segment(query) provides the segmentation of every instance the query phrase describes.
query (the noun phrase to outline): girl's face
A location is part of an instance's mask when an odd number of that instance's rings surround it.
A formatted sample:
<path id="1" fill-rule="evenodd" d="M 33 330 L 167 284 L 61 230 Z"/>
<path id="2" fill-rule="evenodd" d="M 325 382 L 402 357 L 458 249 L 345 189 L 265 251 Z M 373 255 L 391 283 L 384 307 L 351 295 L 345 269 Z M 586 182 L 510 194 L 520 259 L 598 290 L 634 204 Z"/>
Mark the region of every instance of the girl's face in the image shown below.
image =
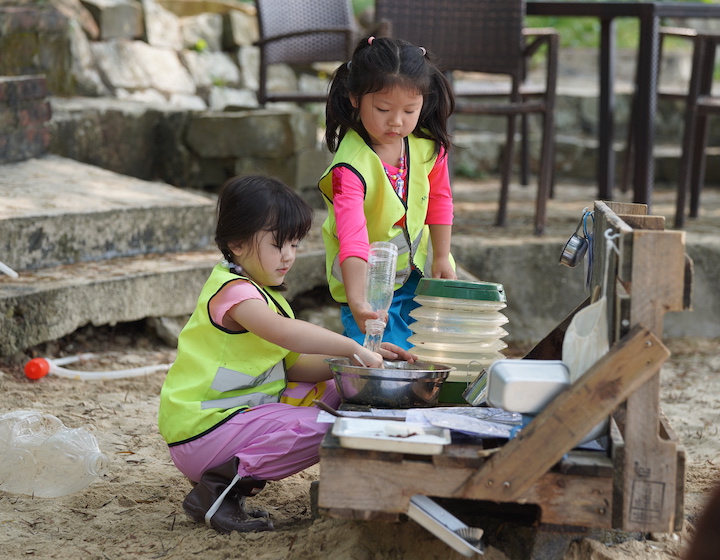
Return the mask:
<path id="1" fill-rule="evenodd" d="M 418 91 L 397 86 L 392 88 L 364 95 L 360 98 L 351 97 L 351 103 L 359 112 L 360 119 L 372 142 L 373 147 L 397 144 L 414 130 L 417 125 L 423 104 L 423 96 Z"/>
<path id="2" fill-rule="evenodd" d="M 253 239 L 244 244 L 231 244 L 230 248 L 233 253 L 235 263 L 241 266 L 244 272 L 257 283 L 264 286 L 278 286 L 283 283 L 286 275 L 294 263 L 299 240 L 288 242 L 282 247 L 278 247 L 275 243 L 273 232 L 267 231 L 261 231 L 255 235 Z"/>

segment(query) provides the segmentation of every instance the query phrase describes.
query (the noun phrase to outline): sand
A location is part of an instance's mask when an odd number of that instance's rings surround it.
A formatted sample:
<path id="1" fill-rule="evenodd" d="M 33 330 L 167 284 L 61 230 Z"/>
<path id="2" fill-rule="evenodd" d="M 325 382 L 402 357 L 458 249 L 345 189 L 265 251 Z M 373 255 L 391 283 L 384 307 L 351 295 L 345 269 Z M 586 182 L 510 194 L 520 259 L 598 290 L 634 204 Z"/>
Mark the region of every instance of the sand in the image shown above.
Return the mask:
<path id="1" fill-rule="evenodd" d="M 343 560 L 451 559 L 464 558 L 411 520 L 388 522 L 312 518 L 309 492 L 310 483 L 320 477 L 317 465 L 285 480 L 271 483 L 253 500 L 253 506 L 269 510 L 276 532 L 222 535 L 185 517 L 180 504 L 190 488 L 189 482 L 175 469 L 155 425 L 163 372 L 122 380 L 81 381 L 50 376 L 34 382 L 25 378 L 19 365 L 0 364 L 1 413 L 33 409 L 57 416 L 69 427 L 85 427 L 93 433 L 111 462 L 106 473 L 84 491 L 65 497 L 46 499 L 0 492 L 0 549 L 4 558 L 109 559 L 119 558 L 196 560 L 201 559 L 332 559 Z M 720 449 L 720 358 L 716 351 L 719 340 L 667 340 L 673 355 L 662 372 L 662 408 L 687 450 L 686 525 L 680 534 L 659 534 L 610 546 L 588 538 L 572 544 L 563 560 L 663 560 L 679 558 L 693 532 L 693 525 L 711 489 L 719 481 Z M 34 350 L 55 356 L 102 349 L 102 358 L 83 367 L 90 370 L 117 369 L 172 361 L 175 351 L 135 328 L 127 331 L 88 328 L 73 336 Z M 484 557 L 493 560 L 507 558 L 502 552 L 490 546 Z"/>

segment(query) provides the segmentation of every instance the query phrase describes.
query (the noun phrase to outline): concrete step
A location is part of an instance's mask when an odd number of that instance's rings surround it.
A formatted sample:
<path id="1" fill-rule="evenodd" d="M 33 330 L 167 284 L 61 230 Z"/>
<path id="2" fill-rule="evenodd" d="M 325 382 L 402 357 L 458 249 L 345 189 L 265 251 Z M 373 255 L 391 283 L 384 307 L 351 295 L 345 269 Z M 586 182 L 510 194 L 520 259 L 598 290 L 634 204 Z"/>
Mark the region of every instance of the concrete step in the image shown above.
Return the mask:
<path id="1" fill-rule="evenodd" d="M 60 265 L 136 255 L 196 250 L 208 247 L 212 240 L 214 200 L 160 183 L 136 179 L 58 156 L 45 156 L 25 161 L 3 165 L 0 180 L 0 260 L 17 271 L 44 269 Z"/>
<path id="2" fill-rule="evenodd" d="M 198 295 L 213 266 L 220 260 L 219 251 L 213 250 L 141 255 L 65 265 L 23 272 L 15 279 L 0 274 L 0 358 L 10 358 L 31 346 L 60 338 L 85 325 L 110 325 L 138 320 L 149 317 L 171 317 L 189 315 L 194 309 Z M 324 251 L 312 245 L 300 251 L 296 262 L 288 277 L 289 289 L 286 295 L 290 300 L 301 292 L 326 284 L 324 269 Z"/>
<path id="3" fill-rule="evenodd" d="M 46 156 L 22 162 L 3 165 L 0 176 L 0 260 L 19 274 L 17 279 L 0 273 L 0 356 L 11 356 L 34 345 L 62 337 L 87 324 L 102 325 L 139 320 L 144 318 L 187 315 L 193 311 L 197 296 L 211 269 L 221 259 L 213 240 L 215 202 L 213 198 L 159 183 L 128 177 L 90 165 L 57 156 Z M 318 230 L 303 247 L 289 277 L 298 279 L 287 293 L 291 299 L 299 292 L 325 284 L 324 253 Z"/>

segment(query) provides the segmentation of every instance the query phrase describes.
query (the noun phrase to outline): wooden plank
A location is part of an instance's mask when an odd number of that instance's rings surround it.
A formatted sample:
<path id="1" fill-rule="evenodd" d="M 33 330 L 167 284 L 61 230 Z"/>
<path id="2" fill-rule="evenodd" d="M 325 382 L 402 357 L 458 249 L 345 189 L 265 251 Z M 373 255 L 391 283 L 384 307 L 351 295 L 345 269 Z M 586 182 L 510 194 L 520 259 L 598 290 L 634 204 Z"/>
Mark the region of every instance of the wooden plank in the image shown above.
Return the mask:
<path id="1" fill-rule="evenodd" d="M 625 530 L 669 532 L 675 528 L 677 484 L 677 443 L 661 439 L 659 434 L 660 420 L 659 410 L 660 372 L 659 366 L 646 383 L 628 398 L 625 410 L 625 449 L 622 468 L 623 478 L 623 490 L 622 526 Z M 630 322 L 634 325 L 642 323 L 661 337 L 665 311 L 682 311 L 684 302 L 685 259 L 684 231 L 643 231 L 634 231 L 631 280 Z"/>
<path id="2" fill-rule="evenodd" d="M 610 229 L 611 235 L 620 234 L 621 238 L 614 241 L 615 245 L 620 248 L 621 254 L 631 254 L 632 229 L 622 220 L 617 216 L 609 211 L 608 207 L 602 202 L 595 202 L 593 237 L 593 260 L 591 280 L 591 293 L 598 289 L 604 292 L 609 303 L 607 311 L 608 329 L 608 339 L 611 345 L 619 339 L 616 335 L 618 331 L 618 319 L 616 306 L 612 303 L 616 301 L 617 282 L 616 278 L 623 278 L 623 273 L 618 268 L 623 264 L 616 253 L 607 253 L 608 241 L 605 236 L 606 231 Z M 605 277 L 604 270 L 608 266 L 607 276 L 608 282 L 604 284 Z M 627 274 L 629 277 L 629 268 Z"/>
<path id="3" fill-rule="evenodd" d="M 648 211 L 647 204 L 617 202 L 609 201 L 605 202 L 599 201 L 595 204 L 601 204 L 604 210 L 609 211 L 619 216 L 623 214 L 632 215 L 647 215 L 647 209 Z"/>
<path id="4" fill-rule="evenodd" d="M 318 506 L 330 516 L 372 518 L 372 512 L 406 513 L 410 499 L 415 493 L 437 497 L 451 497 L 453 490 L 477 470 L 470 468 L 439 468 L 427 462 L 407 460 L 400 463 L 361 459 L 350 462 L 336 455 L 337 450 L 322 446 L 321 451 Z M 587 527 L 611 528 L 610 504 L 613 488 L 611 477 L 579 476 L 550 472 L 540 477 L 517 501 L 524 504 L 537 504 L 541 509 L 541 519 L 542 523 L 565 524 Z M 484 503 L 478 502 L 478 510 L 482 509 Z"/>
<path id="5" fill-rule="evenodd" d="M 613 483 L 614 487 L 613 491 L 612 508 L 612 526 L 617 529 L 621 529 L 623 525 L 623 516 L 622 512 L 623 498 L 623 471 L 622 467 L 624 463 L 625 443 L 622 433 L 624 422 L 620 426 L 617 421 L 618 410 L 610 420 L 611 460 L 616 467 L 613 472 Z M 624 407 L 620 409 L 624 414 Z"/>
<path id="6" fill-rule="evenodd" d="M 578 444 L 586 434 L 657 371 L 671 353 L 649 329 L 637 326 L 567 390 L 558 395 L 534 420 L 496 453 L 491 456 L 482 468 L 471 476 L 453 492 L 453 497 L 502 501 L 514 501 L 525 492 L 567 452 Z"/>
<path id="7" fill-rule="evenodd" d="M 622 214 L 618 216 L 627 224 L 634 229 L 638 229 L 662 231 L 665 230 L 666 218 L 663 216 L 641 216 Z"/>
<path id="8" fill-rule="evenodd" d="M 685 449 L 677 435 L 674 431 L 665 415 L 660 411 L 660 435 L 662 438 L 675 443 L 677 451 L 677 474 L 675 504 L 675 521 L 674 530 L 678 532 L 682 531 L 684 522 L 684 491 L 686 468 L 686 456 Z"/>

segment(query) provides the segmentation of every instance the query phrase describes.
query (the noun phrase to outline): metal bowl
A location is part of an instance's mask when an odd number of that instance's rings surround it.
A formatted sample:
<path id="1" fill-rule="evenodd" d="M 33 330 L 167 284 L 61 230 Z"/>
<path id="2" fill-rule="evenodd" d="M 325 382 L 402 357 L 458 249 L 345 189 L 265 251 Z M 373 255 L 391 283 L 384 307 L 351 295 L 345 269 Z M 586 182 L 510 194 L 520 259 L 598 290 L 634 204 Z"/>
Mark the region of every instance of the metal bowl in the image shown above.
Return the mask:
<path id="1" fill-rule="evenodd" d="M 436 405 L 441 387 L 454 367 L 442 364 L 425 362 L 417 362 L 413 364 L 403 361 L 384 361 L 384 368 L 369 368 L 352 365 L 348 358 L 325 359 L 333 373 L 337 388 L 343 402 L 382 408 L 408 408 L 432 406 Z"/>

